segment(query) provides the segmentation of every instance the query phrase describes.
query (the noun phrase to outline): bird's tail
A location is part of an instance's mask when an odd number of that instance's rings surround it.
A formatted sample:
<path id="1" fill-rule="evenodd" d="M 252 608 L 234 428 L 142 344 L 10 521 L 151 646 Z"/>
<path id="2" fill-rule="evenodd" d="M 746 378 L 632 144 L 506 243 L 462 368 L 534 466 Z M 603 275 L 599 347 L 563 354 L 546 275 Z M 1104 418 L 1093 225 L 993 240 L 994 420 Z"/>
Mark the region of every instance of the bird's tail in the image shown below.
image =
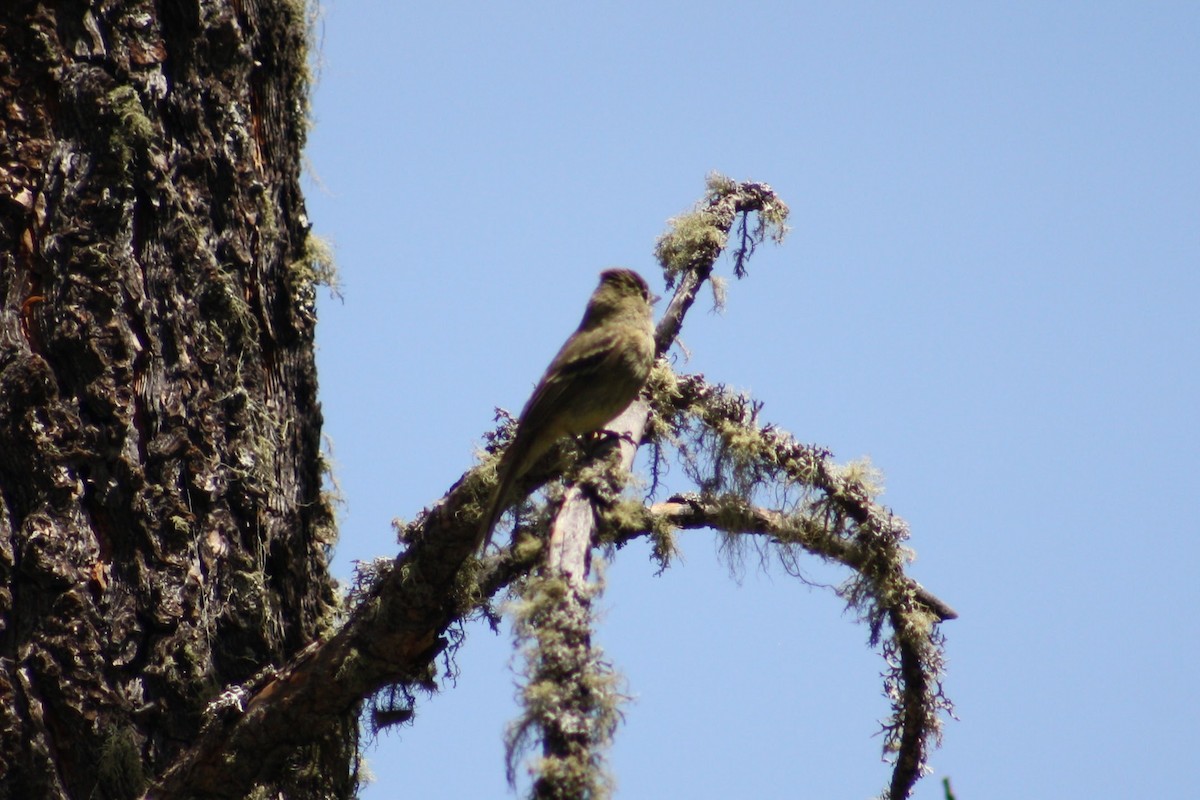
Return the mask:
<path id="1" fill-rule="evenodd" d="M 525 449 L 518 440 L 513 442 L 501 457 L 497 470 L 498 481 L 487 503 L 478 536 L 477 554 L 482 555 L 490 543 L 493 529 L 503 512 L 514 483 L 520 474 L 520 451 Z"/>

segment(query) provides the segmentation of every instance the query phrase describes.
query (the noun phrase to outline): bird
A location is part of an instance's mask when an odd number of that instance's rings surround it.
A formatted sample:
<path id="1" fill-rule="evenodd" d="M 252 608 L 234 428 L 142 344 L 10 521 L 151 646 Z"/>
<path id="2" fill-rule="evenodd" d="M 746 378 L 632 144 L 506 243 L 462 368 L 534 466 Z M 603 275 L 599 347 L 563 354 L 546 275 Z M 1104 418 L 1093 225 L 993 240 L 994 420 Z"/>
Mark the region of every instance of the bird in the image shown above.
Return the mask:
<path id="1" fill-rule="evenodd" d="M 561 437 L 596 432 L 621 414 L 639 394 L 649 376 L 655 357 L 655 347 L 652 304 L 654 299 L 645 280 L 634 270 L 617 268 L 601 271 L 598 285 L 591 296 L 579 326 L 554 357 L 521 412 L 513 440 L 501 457 L 497 470 L 497 482 L 486 506 L 477 542 L 480 553 L 490 544 L 491 533 L 506 505 L 513 486 Z"/>

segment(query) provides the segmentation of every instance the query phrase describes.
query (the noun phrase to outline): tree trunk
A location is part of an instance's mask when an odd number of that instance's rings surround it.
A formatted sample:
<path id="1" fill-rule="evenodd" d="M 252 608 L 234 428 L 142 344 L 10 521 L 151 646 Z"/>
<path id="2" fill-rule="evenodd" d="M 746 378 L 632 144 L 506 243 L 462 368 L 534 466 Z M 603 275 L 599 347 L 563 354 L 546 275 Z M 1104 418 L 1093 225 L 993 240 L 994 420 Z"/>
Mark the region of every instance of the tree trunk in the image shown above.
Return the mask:
<path id="1" fill-rule="evenodd" d="M 224 688 L 287 658 L 328 628 L 337 603 L 326 557 L 335 532 L 321 483 L 320 420 L 313 355 L 315 266 L 298 179 L 306 119 L 306 25 L 303 3 L 284 0 L 33 2 L 3 0 L 0 11 L 0 798 L 128 798 L 138 796 L 197 736 L 205 708 Z M 262 763 L 262 787 L 289 797 L 349 797 L 357 708 L 347 708 L 343 726 L 314 734 L 313 747 L 284 751 Z"/>

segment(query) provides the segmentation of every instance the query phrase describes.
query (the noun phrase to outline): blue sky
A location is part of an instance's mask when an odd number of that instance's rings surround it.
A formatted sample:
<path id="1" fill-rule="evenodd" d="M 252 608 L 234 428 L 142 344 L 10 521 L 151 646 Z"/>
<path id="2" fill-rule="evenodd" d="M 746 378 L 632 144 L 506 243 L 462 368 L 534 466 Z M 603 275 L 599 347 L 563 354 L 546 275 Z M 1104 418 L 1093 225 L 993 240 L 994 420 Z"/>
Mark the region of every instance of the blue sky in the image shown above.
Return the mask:
<path id="1" fill-rule="evenodd" d="M 1186 3 L 603 3 L 327 3 L 322 8 L 307 200 L 315 230 L 335 245 L 345 300 L 322 298 L 318 336 L 321 395 L 344 505 L 334 572 L 347 579 L 353 560 L 395 555 L 391 518 L 412 518 L 466 470 L 497 405 L 516 411 L 579 316 L 599 270 L 616 264 L 638 269 L 663 291 L 651 250 L 666 221 L 699 198 L 708 171 L 769 182 L 792 207 L 792 234 L 781 247 L 762 247 L 720 315 L 697 304 L 682 333 L 690 358 L 676 366 L 754 393 L 766 418 L 849 461 L 867 454 L 886 475 L 886 502 L 912 525 L 913 575 L 962 613 L 947 625 L 948 691 L 959 711 L 915 796 L 938 799 L 946 775 L 960 798 L 1188 796 L 1200 779 L 1196 662 L 1200 659 L 1200 466 L 1200 321 L 1200 7 Z M 633 695 L 611 757 L 620 797 L 872 797 L 889 776 L 879 758 L 880 660 L 834 596 L 753 564 L 732 578 L 709 531 L 684 534 L 685 561 L 658 578 L 643 546 L 626 548 L 608 567 L 600 641 Z M 377 780 L 363 797 L 505 797 L 501 734 L 516 712 L 511 642 L 475 625 L 444 693 L 420 703 L 415 726 L 382 736 L 367 755 Z M 813 563 L 814 578 L 839 579 Z"/>

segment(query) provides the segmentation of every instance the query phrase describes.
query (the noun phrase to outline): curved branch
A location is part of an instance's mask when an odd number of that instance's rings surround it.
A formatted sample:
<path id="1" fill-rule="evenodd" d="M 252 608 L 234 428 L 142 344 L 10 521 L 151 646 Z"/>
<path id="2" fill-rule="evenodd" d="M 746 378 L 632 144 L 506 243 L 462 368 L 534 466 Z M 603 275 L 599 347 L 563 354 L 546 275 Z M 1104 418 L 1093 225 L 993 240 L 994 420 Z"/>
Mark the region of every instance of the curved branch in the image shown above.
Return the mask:
<path id="1" fill-rule="evenodd" d="M 741 498 L 730 495 L 707 500 L 698 495 L 680 495 L 646 508 L 647 517 L 640 524 L 630 524 L 629 520 L 618 523 L 613 532 L 615 540 L 622 543 L 640 535 L 648 529 L 659 528 L 664 525 L 682 529 L 716 528 L 727 534 L 766 534 L 781 545 L 801 545 L 809 552 L 856 570 L 863 569 L 870 557 L 852 541 L 828 535 L 816 519 L 746 504 Z M 905 577 L 904 581 L 925 611 L 939 622 L 955 619 L 959 616 L 954 609 L 913 579 Z"/>
<path id="2" fill-rule="evenodd" d="M 899 576 L 900 591 L 889 591 L 877 599 L 887 613 L 893 634 L 883 646 L 890 665 L 899 662 L 885 678 L 887 694 L 893 701 L 893 720 L 884 726 L 889 738 L 886 749 L 894 753 L 893 773 L 887 796 L 895 800 L 907 798 L 925 766 L 929 740 L 940 740 L 940 710 L 950 710 L 949 701 L 942 696 L 939 679 L 942 667 L 941 638 L 935 627 L 938 622 L 957 618 L 957 613 L 946 603 L 908 576 Z M 859 546 L 827 531 L 822 520 L 797 512 L 790 513 L 754 506 L 733 495 L 704 499 L 697 495 L 680 496 L 649 507 L 627 502 L 619 514 L 606 515 L 606 533 L 615 544 L 622 544 L 651 531 L 671 527 L 683 529 L 716 528 L 728 535 L 767 535 L 780 547 L 785 549 L 800 546 L 813 554 L 859 571 L 866 569 L 872 557 Z"/>
<path id="3" fill-rule="evenodd" d="M 712 526 L 727 532 L 768 533 L 783 547 L 779 552 L 787 567 L 793 557 L 786 546 L 798 546 L 816 555 L 850 566 L 857 574 L 840 592 L 869 625 L 871 645 L 879 644 L 884 623 L 893 631 L 882 647 L 890 669 L 885 675 L 885 693 L 893 700 L 893 716 L 884 724 L 886 753 L 894 754 L 893 778 L 888 795 L 894 800 L 907 797 L 924 767 L 930 743 L 940 741 L 941 711 L 952 712 L 952 704 L 942 693 L 940 680 L 943 658 L 937 623 L 958 616 L 954 610 L 903 573 L 910 554 L 903 544 L 908 537 L 907 523 L 875 501 L 868 468 L 836 465 L 827 449 L 798 443 L 784 431 L 758 422 L 759 403 L 695 376 L 666 377 L 657 397 L 677 438 L 694 422 L 700 425 L 701 448 L 711 448 L 713 478 L 700 484 L 733 483 L 736 493 L 680 499 L 655 507 L 666 519 L 647 518 L 644 529 L 655 530 L 678 521 L 686 527 Z M 787 513 L 755 509 L 748 499 L 757 487 L 766 485 L 797 488 L 806 500 Z"/>

